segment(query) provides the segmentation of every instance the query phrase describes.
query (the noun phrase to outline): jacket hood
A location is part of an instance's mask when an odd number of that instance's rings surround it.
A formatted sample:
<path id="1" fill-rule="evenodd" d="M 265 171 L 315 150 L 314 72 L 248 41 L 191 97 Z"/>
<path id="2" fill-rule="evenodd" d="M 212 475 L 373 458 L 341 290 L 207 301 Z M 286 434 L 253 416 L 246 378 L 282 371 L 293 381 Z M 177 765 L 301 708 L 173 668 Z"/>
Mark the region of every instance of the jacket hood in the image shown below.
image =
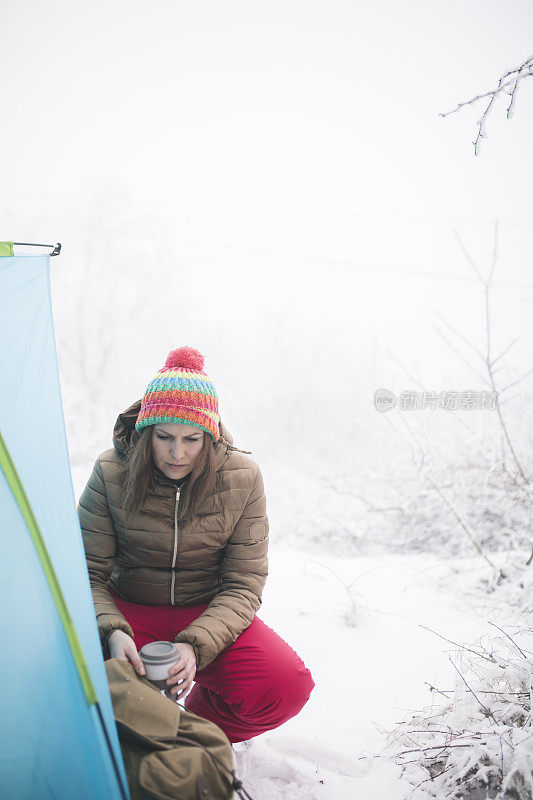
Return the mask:
<path id="1" fill-rule="evenodd" d="M 116 452 L 122 457 L 124 457 L 129 446 L 141 405 L 141 398 L 122 412 L 118 417 L 113 430 L 113 445 Z M 216 468 L 219 468 L 231 450 L 239 450 L 233 446 L 233 438 L 231 434 L 220 419 L 219 426 L 220 438 L 215 448 Z"/>

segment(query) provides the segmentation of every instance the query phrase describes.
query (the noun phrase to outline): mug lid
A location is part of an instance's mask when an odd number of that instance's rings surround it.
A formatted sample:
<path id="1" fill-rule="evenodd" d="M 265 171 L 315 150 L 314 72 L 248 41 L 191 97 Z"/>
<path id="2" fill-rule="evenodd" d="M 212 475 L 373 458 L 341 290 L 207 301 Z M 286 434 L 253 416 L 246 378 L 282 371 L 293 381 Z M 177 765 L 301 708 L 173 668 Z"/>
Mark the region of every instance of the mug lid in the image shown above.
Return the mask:
<path id="1" fill-rule="evenodd" d="M 144 663 L 152 665 L 161 665 L 176 662 L 180 656 L 179 648 L 177 644 L 166 641 L 156 641 L 144 645 L 139 652 L 140 657 Z"/>

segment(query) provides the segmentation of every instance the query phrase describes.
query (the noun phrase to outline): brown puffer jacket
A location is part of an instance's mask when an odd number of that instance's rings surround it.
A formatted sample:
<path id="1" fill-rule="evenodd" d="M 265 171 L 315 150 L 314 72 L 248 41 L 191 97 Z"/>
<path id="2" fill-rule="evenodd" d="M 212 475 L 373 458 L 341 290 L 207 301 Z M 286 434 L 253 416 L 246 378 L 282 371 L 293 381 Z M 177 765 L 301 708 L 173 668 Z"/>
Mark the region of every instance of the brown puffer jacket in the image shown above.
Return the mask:
<path id="1" fill-rule="evenodd" d="M 141 406 L 139 400 L 118 417 L 113 436 L 114 447 L 99 456 L 78 504 L 78 509 L 95 609 L 103 647 L 111 632 L 118 628 L 133 636 L 133 631 L 115 604 L 108 590 L 108 585 L 123 599 L 142 604 L 192 605 L 209 602 L 209 607 L 174 639 L 193 645 L 199 670 L 206 666 L 250 625 L 261 603 L 261 594 L 267 575 L 268 522 L 262 477 L 259 467 L 252 459 L 233 448 L 231 435 L 220 421 L 220 439 L 215 448 L 216 473 L 213 491 L 201 504 L 197 517 L 184 523 L 176 521 L 180 490 L 154 466 L 155 493 L 149 493 L 132 527 L 126 528 L 123 507 L 124 456 Z"/>

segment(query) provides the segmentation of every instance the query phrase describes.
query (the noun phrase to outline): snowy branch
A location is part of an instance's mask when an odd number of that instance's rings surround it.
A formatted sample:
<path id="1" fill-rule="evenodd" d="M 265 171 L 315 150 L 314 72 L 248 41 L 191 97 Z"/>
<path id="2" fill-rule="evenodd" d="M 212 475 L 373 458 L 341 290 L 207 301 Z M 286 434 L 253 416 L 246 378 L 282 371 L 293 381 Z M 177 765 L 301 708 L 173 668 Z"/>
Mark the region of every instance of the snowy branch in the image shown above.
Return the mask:
<path id="1" fill-rule="evenodd" d="M 465 106 L 473 105 L 480 100 L 489 98 L 489 101 L 482 115 L 477 123 L 477 135 L 473 142 L 475 155 L 479 154 L 480 139 L 486 138 L 486 134 L 485 123 L 497 96 L 502 93 L 506 93 L 510 97 L 506 111 L 506 118 L 510 119 L 514 110 L 517 91 L 519 85 L 525 78 L 533 76 L 533 55 L 527 59 L 518 67 L 507 72 L 501 76 L 496 87 L 489 91 L 478 95 L 466 101 L 457 104 L 455 108 L 449 111 L 439 114 L 443 118 L 455 113 Z"/>

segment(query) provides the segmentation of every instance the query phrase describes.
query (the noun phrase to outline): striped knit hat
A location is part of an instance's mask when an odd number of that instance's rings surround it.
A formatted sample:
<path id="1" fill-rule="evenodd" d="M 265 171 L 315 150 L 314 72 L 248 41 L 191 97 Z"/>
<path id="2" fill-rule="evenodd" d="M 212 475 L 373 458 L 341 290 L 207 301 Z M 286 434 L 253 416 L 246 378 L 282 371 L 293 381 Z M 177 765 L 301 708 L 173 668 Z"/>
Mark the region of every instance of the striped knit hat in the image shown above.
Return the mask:
<path id="1" fill-rule="evenodd" d="M 145 427 L 159 423 L 181 423 L 201 428 L 211 435 L 215 443 L 220 438 L 219 427 L 218 400 L 214 385 L 203 370 L 204 358 L 200 352 L 192 347 L 185 346 L 170 352 L 164 365 L 150 382 L 142 399 L 140 411 L 135 426 L 138 432 Z"/>

